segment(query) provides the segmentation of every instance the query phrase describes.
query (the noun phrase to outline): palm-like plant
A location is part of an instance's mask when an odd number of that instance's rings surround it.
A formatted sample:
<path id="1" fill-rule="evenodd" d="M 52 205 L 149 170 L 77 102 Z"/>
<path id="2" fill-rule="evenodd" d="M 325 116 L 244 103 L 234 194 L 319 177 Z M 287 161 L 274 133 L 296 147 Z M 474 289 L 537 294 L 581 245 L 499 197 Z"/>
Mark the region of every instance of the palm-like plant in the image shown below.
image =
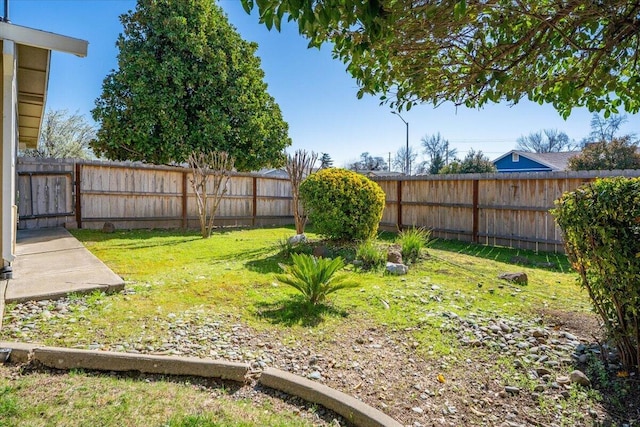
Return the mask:
<path id="1" fill-rule="evenodd" d="M 327 295 L 342 289 L 357 287 L 357 283 L 346 281 L 346 275 L 335 275 L 335 273 L 342 269 L 345 265 L 341 257 L 333 259 L 325 258 L 317 258 L 311 255 L 294 253 L 292 256 L 293 264 L 290 266 L 280 264 L 280 267 L 284 270 L 284 274 L 276 275 L 276 279 L 281 282 L 291 286 L 301 292 L 308 302 L 315 305 L 323 301 Z"/>

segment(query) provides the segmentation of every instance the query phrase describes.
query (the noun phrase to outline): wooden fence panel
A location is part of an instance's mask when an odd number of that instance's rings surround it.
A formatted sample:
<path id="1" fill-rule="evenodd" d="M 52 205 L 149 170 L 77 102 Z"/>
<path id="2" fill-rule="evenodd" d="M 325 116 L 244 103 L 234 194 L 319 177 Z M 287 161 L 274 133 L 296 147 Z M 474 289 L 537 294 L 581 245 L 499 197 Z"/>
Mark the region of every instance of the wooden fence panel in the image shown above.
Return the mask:
<path id="1" fill-rule="evenodd" d="M 431 229 L 434 237 L 478 242 L 486 244 L 544 251 L 562 252 L 562 234 L 549 211 L 554 205 L 554 201 L 567 191 L 573 191 L 579 186 L 598 177 L 621 176 L 635 177 L 640 176 L 640 170 L 632 171 L 585 171 L 577 172 L 447 175 L 401 178 L 380 177 L 375 179 L 387 193 L 385 210 L 381 225 L 386 229 L 419 226 Z"/>
<path id="2" fill-rule="evenodd" d="M 54 159 L 45 159 L 19 158 L 17 165 L 16 197 L 17 201 L 19 220 L 18 229 L 43 228 L 60 226 L 73 220 L 74 213 L 73 174 L 73 163 L 67 161 Z"/>
<path id="3" fill-rule="evenodd" d="M 546 251 L 562 251 L 562 234 L 549 212 L 560 195 L 600 176 L 640 176 L 640 171 L 592 171 L 562 173 L 443 175 L 420 177 L 382 177 L 374 178 L 386 193 L 381 228 L 393 230 L 414 226 L 430 228 L 435 237 Z M 105 222 L 113 222 L 117 228 L 161 228 L 198 227 L 196 199 L 190 184 L 190 169 L 122 163 L 35 159 L 19 159 L 17 184 L 20 221 L 19 228 L 58 226 L 76 221 L 84 228 L 101 228 Z M 234 174 L 227 186 L 228 193 L 223 197 L 216 215 L 216 226 L 279 225 L 293 223 L 291 187 L 287 179 L 250 174 Z"/>
<path id="4" fill-rule="evenodd" d="M 156 227 L 156 222 L 163 226 L 175 226 L 182 216 L 182 189 L 183 171 L 174 169 L 99 163 L 84 163 L 80 169 L 82 226 L 86 228 L 100 228 L 106 222 L 113 222 L 118 228 Z"/>
<path id="5" fill-rule="evenodd" d="M 385 207 L 381 221 L 381 228 L 393 231 L 396 231 L 399 222 L 398 213 L 399 203 L 400 201 L 398 195 L 398 185 L 402 181 L 377 181 L 385 193 Z"/>

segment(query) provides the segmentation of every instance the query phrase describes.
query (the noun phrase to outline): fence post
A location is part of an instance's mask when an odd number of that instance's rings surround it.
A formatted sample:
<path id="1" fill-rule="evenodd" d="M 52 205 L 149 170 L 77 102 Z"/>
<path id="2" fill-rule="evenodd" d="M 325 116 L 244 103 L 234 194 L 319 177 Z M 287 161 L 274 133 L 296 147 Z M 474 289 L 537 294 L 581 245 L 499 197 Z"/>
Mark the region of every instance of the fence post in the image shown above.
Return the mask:
<path id="1" fill-rule="evenodd" d="M 81 191 L 81 177 L 82 165 L 79 161 L 75 165 L 75 196 L 76 194 L 75 202 L 76 220 L 77 226 L 80 230 L 82 227 L 82 214 Z"/>
<path id="2" fill-rule="evenodd" d="M 401 231 L 403 227 L 402 208 L 402 179 L 399 179 L 397 183 L 397 198 L 396 196 L 397 202 L 397 227 L 399 231 Z"/>
<path id="3" fill-rule="evenodd" d="M 188 172 L 185 170 L 183 170 L 182 175 L 182 227 L 185 231 L 188 227 L 188 219 L 187 215 L 188 203 L 188 178 L 187 180 Z"/>
<path id="4" fill-rule="evenodd" d="M 257 220 L 257 177 L 254 176 L 252 180 L 253 191 L 252 196 L 252 226 L 255 227 Z"/>
<path id="5" fill-rule="evenodd" d="M 473 194 L 472 217 L 472 240 L 475 244 L 479 242 L 479 184 L 479 180 L 475 179 L 473 182 Z"/>
<path id="6" fill-rule="evenodd" d="M 82 228 L 82 193 L 79 188 L 82 188 L 82 178 L 81 180 L 82 172 L 82 165 L 79 161 L 76 165 L 76 178 L 75 182 L 76 186 L 76 223 L 78 224 L 78 228 Z"/>

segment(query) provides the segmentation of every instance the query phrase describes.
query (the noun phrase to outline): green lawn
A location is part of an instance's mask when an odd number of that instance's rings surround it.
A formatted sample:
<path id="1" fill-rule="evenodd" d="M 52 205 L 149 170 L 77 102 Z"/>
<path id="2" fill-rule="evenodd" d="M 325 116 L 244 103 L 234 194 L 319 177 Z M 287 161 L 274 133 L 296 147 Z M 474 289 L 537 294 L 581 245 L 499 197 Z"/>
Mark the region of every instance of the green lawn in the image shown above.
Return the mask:
<path id="1" fill-rule="evenodd" d="M 0 366 L 0 426 L 155 426 L 178 427 L 223 427 L 278 426 L 282 427 L 311 426 L 312 423 L 286 410 L 274 408 L 274 401 L 270 398 L 257 403 L 248 398 L 242 399 L 233 398 L 234 389 L 202 380 L 185 378 L 180 379 L 145 376 L 134 378 L 90 374 L 78 371 L 68 373 L 50 372 L 29 372 L 18 374 L 18 369 Z"/>
<path id="2" fill-rule="evenodd" d="M 327 304 L 312 308 L 307 307 L 290 287 L 277 283 L 274 276 L 281 271 L 278 264 L 290 261 L 282 252 L 282 241 L 296 233 L 290 227 L 277 228 L 225 230 L 215 232 L 211 238 L 203 239 L 195 232 L 163 231 L 118 231 L 112 234 L 78 229 L 72 233 L 112 269 L 125 279 L 129 292 L 111 295 L 96 294 L 83 298 L 82 307 L 70 309 L 74 320 L 49 315 L 46 320 L 29 319 L 35 326 L 26 331 L 11 314 L 13 306 L 9 306 L 0 339 L 35 341 L 49 345 L 85 348 L 93 347 L 123 351 L 122 343 L 136 343 L 138 349 L 161 347 L 170 333 L 171 319 L 201 328 L 216 324 L 214 332 L 223 338 L 236 325 L 293 348 L 300 343 L 318 343 L 319 350 L 330 355 L 351 346 L 359 330 L 375 336 L 411 349 L 402 351 L 410 361 L 419 360 L 434 364 L 450 378 L 463 377 L 471 360 L 490 366 L 499 381 L 512 360 L 500 355 L 500 364 L 490 351 L 463 347 L 456 338 L 456 332 L 447 321 L 451 312 L 460 317 L 481 315 L 490 318 L 517 318 L 526 321 L 539 317 L 541 310 L 580 313 L 590 312 L 587 295 L 579 288 L 564 256 L 481 246 L 458 242 L 434 241 L 406 276 L 389 276 L 382 271 L 361 271 L 350 264 L 345 271 L 360 286 L 330 295 Z M 347 380 L 350 373 L 347 361 L 336 360 L 333 366 L 345 374 L 332 379 L 332 386 L 348 385 L 344 392 L 361 393 L 360 384 L 353 389 Z M 530 279 L 527 286 L 515 285 L 496 279 L 501 272 L 524 271 Z M 394 236 L 384 232 L 377 243 L 383 247 L 392 243 Z M 348 260 L 354 255 L 353 247 L 335 250 Z M 411 383 L 394 385 L 400 395 L 410 392 Z M 406 404 L 397 401 L 387 403 L 402 411 Z M 574 420 L 571 415 L 560 415 L 570 424 Z M 456 385 L 446 385 L 463 397 Z M 170 415 L 180 417 L 190 415 L 179 411 Z M 584 405 L 586 396 L 572 400 Z M 386 390 L 385 383 L 370 386 Z M 17 387 L 5 380 L 7 390 Z M 313 233 L 306 233 L 312 239 L 318 239 Z M 413 393 L 412 398 L 419 399 L 420 393 Z"/>

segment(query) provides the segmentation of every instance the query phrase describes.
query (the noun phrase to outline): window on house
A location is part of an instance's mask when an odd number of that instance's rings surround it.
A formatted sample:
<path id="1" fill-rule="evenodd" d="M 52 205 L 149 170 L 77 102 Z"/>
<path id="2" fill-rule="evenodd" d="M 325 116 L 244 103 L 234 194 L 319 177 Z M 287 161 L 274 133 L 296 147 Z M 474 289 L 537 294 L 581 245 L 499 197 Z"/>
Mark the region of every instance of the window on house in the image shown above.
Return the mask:
<path id="1" fill-rule="evenodd" d="M 517 153 L 512 153 L 512 162 L 519 162 L 519 154 Z"/>

